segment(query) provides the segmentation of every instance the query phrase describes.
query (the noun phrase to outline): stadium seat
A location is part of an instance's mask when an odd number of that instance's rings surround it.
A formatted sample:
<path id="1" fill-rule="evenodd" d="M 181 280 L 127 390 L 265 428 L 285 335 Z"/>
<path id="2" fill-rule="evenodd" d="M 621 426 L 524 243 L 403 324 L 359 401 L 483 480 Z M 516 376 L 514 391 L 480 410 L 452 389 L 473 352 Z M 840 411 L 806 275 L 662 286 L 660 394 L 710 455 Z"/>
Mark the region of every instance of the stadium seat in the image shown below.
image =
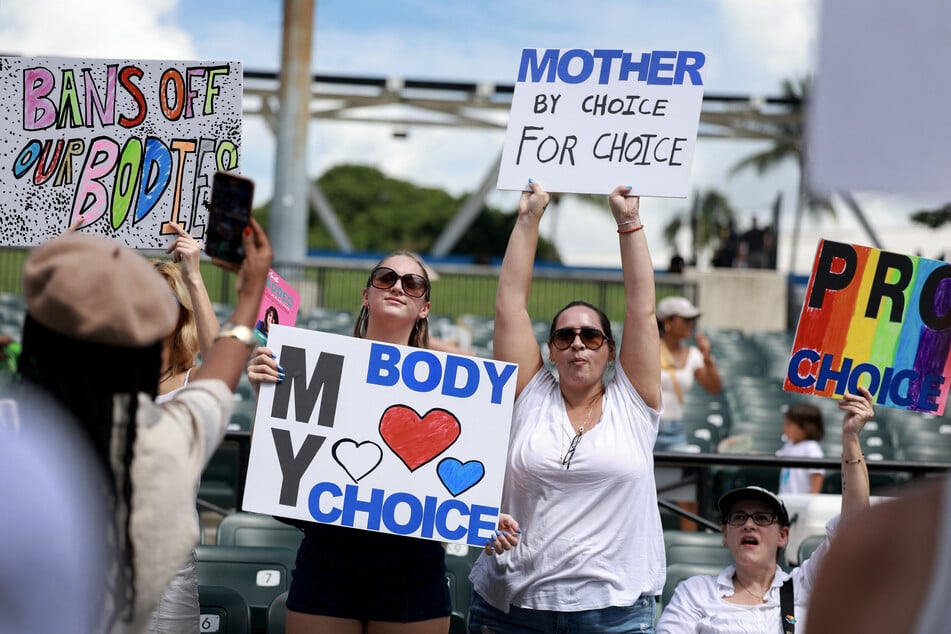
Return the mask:
<path id="1" fill-rule="evenodd" d="M 708 563 L 704 564 L 692 563 L 675 563 L 667 565 L 666 580 L 661 599 L 661 607 L 666 606 L 669 602 L 678 584 L 685 579 L 697 575 L 704 575 L 717 576 L 726 565 Z"/>
<path id="2" fill-rule="evenodd" d="M 215 585 L 229 587 L 242 595 L 249 605 L 252 631 L 263 632 L 266 627 L 269 607 L 274 599 L 289 588 L 290 574 L 294 566 L 296 551 L 288 548 L 240 546 L 197 545 L 196 552 L 199 585 Z"/>
<path id="3" fill-rule="evenodd" d="M 448 550 L 445 557 L 447 582 L 449 586 L 452 605 L 452 611 L 450 625 L 450 634 L 466 634 L 466 622 L 473 591 L 472 585 L 468 577 L 475 559 L 479 556 L 481 549 L 469 547 L 466 552 L 459 555 L 455 554 L 453 549 Z"/>
<path id="4" fill-rule="evenodd" d="M 723 567 L 733 562 L 729 550 L 723 546 L 721 532 L 710 532 L 667 530 L 664 534 L 666 560 L 668 564 L 711 564 Z"/>
<path id="5" fill-rule="evenodd" d="M 267 615 L 267 634 L 285 634 L 287 611 L 286 605 L 287 592 L 285 591 L 273 599 L 268 608 Z"/>
<path id="6" fill-rule="evenodd" d="M 296 552 L 303 537 L 303 531 L 299 529 L 279 521 L 268 515 L 240 511 L 228 515 L 223 518 L 218 526 L 217 539 L 218 545 L 227 546 L 261 546 L 290 548 Z"/>
<path id="7" fill-rule="evenodd" d="M 808 536 L 801 541 L 797 550 L 797 565 L 801 565 L 805 560 L 809 558 L 818 547 L 825 540 L 825 535 L 814 534 Z"/>
<path id="8" fill-rule="evenodd" d="M 234 589 L 224 586 L 200 584 L 198 588 L 200 611 L 200 629 L 201 633 L 218 634 L 251 634 L 249 606 L 242 595 Z"/>

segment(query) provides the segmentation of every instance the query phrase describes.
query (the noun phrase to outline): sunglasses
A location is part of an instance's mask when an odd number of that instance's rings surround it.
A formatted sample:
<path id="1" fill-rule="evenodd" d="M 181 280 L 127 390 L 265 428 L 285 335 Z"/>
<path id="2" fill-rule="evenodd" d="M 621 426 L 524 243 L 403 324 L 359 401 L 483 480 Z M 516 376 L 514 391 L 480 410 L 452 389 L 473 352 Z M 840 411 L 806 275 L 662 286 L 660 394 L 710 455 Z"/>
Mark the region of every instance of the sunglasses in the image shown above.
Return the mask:
<path id="1" fill-rule="evenodd" d="M 748 519 L 752 518 L 755 524 L 759 526 L 769 526 L 778 520 L 777 514 L 768 512 L 757 512 L 750 514 L 742 512 L 730 512 L 726 519 L 726 523 L 732 526 L 741 526 L 745 525 Z"/>
<path id="2" fill-rule="evenodd" d="M 385 267 L 377 267 L 370 273 L 369 284 L 378 289 L 385 290 L 394 287 L 397 281 L 401 282 L 403 292 L 408 296 L 417 298 L 422 297 L 428 292 L 429 286 L 427 281 L 423 276 L 416 274 L 407 274 L 401 275 L 392 269 Z"/>
<path id="3" fill-rule="evenodd" d="M 579 328 L 563 328 L 557 329 L 551 334 L 550 341 L 558 350 L 564 350 L 569 348 L 575 340 L 576 336 L 580 336 L 582 343 L 587 349 L 594 350 L 598 349 L 603 345 L 607 338 L 605 334 L 599 329 L 591 327 L 583 327 Z"/>

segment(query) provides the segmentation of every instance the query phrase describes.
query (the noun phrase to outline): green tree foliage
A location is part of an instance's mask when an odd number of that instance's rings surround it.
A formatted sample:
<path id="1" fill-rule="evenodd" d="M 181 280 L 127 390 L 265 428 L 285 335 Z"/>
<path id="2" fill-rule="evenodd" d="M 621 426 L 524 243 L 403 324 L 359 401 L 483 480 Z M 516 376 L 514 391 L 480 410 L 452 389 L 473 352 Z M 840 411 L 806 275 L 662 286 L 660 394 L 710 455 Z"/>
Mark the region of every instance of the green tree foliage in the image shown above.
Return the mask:
<path id="1" fill-rule="evenodd" d="M 717 245 L 723 230 L 729 231 L 734 224 L 736 213 L 727 196 L 714 188 L 695 192 L 697 214 L 692 237 L 694 251 L 702 251 L 708 247 Z M 663 236 L 668 246 L 676 249 L 676 238 L 682 228 L 691 226 L 691 208 L 677 213 L 663 228 Z"/>
<path id="2" fill-rule="evenodd" d="M 454 197 L 442 189 L 420 186 L 404 180 L 389 177 L 373 166 L 347 164 L 330 168 L 319 178 L 318 182 L 356 250 L 382 252 L 404 249 L 426 254 L 460 207 L 465 197 Z M 481 212 L 453 249 L 451 254 L 471 256 L 480 261 L 503 255 L 516 215 L 485 206 Z M 308 249 L 336 249 L 333 239 L 312 208 L 309 214 Z M 551 243 L 541 240 L 537 259 L 559 261 L 558 252 Z M 266 228 L 268 203 L 254 215 Z"/>
<path id="3" fill-rule="evenodd" d="M 926 226 L 930 228 L 938 228 L 951 221 L 951 202 L 938 209 L 918 210 L 911 215 L 912 221 Z"/>

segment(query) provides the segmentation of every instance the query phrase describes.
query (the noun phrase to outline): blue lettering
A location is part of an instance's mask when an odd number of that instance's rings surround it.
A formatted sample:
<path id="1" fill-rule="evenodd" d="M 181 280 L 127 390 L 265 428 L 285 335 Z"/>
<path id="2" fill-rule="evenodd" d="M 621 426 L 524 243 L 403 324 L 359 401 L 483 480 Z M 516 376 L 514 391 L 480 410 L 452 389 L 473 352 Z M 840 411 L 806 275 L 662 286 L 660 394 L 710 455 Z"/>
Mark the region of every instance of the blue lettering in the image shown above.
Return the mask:
<path id="1" fill-rule="evenodd" d="M 321 511 L 320 500 L 321 496 L 325 493 L 329 493 L 331 497 L 338 498 L 343 494 L 336 484 L 328 482 L 317 483 L 312 489 L 308 497 L 308 508 L 311 515 L 316 521 L 327 523 L 332 523 L 337 521 L 341 514 L 340 510 L 336 508 L 332 508 L 326 512 Z"/>
<path id="2" fill-rule="evenodd" d="M 426 496 L 423 509 L 422 527 L 421 536 L 425 538 L 432 538 L 435 524 L 435 519 L 438 499 L 431 496 Z"/>
<path id="3" fill-rule="evenodd" d="M 500 404 L 503 390 L 506 384 L 514 375 L 517 366 L 513 365 L 506 365 L 502 367 L 501 372 L 497 374 L 496 366 L 488 361 L 483 361 L 486 370 L 487 376 L 492 386 L 490 402 L 494 404 Z"/>
<path id="4" fill-rule="evenodd" d="M 914 402 L 910 395 L 912 381 L 918 378 L 918 374 L 913 370 L 906 369 L 895 372 L 889 395 L 890 399 L 897 405 L 904 407 L 908 407 Z M 902 381 L 906 383 L 905 395 L 900 393 Z"/>
<path id="5" fill-rule="evenodd" d="M 848 391 L 853 394 L 858 394 L 858 388 L 863 374 L 869 374 L 869 383 L 867 387 L 870 393 L 875 394 L 879 387 L 880 374 L 877 367 L 869 363 L 861 363 L 855 367 L 852 371 L 848 381 Z"/>
<path id="6" fill-rule="evenodd" d="M 343 516 L 341 522 L 345 526 L 353 527 L 355 523 L 355 515 L 358 511 L 367 513 L 366 529 L 379 530 L 380 526 L 384 490 L 372 488 L 370 501 L 363 501 L 356 498 L 360 488 L 354 485 L 347 485 L 344 496 Z"/>
<path id="7" fill-rule="evenodd" d="M 449 356 L 446 361 L 445 372 L 443 383 L 442 394 L 449 396 L 453 396 L 463 398 L 470 396 L 475 393 L 479 383 L 479 369 L 475 362 L 469 359 L 463 357 Z M 460 386 L 456 386 L 458 375 L 460 370 L 464 370 L 466 382 Z"/>
<path id="8" fill-rule="evenodd" d="M 172 160 L 171 153 L 167 146 L 159 139 L 154 137 L 146 138 L 142 172 L 133 223 L 135 224 L 147 215 L 158 202 L 161 196 L 170 183 Z"/>
<path id="9" fill-rule="evenodd" d="M 583 49 L 570 49 L 562 52 L 558 49 L 523 49 L 521 57 L 517 82 L 550 83 L 560 81 L 569 84 L 578 84 L 588 81 L 592 74 L 597 71 L 597 82 L 602 85 L 610 83 L 614 77 L 621 82 L 629 81 L 632 74 L 636 75 L 636 81 L 645 82 L 652 85 L 682 85 L 688 82 L 693 85 L 703 86 L 701 71 L 705 63 L 705 55 L 698 51 L 675 51 L 665 50 L 637 53 L 626 52 L 619 49 L 597 49 L 590 51 Z"/>
<path id="10" fill-rule="evenodd" d="M 466 528 L 460 524 L 454 529 L 450 529 L 447 524 L 450 511 L 458 511 L 463 518 L 469 514 L 469 510 L 465 503 L 460 500 L 453 499 L 448 500 L 441 504 L 437 510 L 436 517 L 436 530 L 442 536 L 450 540 L 456 540 L 461 538 L 466 532 Z"/>
<path id="11" fill-rule="evenodd" d="M 372 343 L 370 353 L 367 374 L 367 383 L 385 386 L 393 386 L 397 384 L 400 375 L 396 365 L 400 358 L 400 351 L 394 346 L 377 343 Z"/>
<path id="12" fill-rule="evenodd" d="M 800 349 L 793 354 L 788 367 L 787 374 L 788 380 L 795 386 L 801 388 L 809 388 L 814 384 L 815 380 L 810 372 L 804 375 L 800 374 L 799 369 L 803 361 L 807 361 L 810 366 L 821 358 L 817 351 L 809 349 Z"/>
<path id="13" fill-rule="evenodd" d="M 851 371 L 853 360 L 850 358 L 844 358 L 840 370 L 832 370 L 832 364 L 834 361 L 834 355 L 824 355 L 821 364 L 815 387 L 817 391 L 825 391 L 827 382 L 831 380 L 835 383 L 835 387 L 834 392 L 839 395 L 843 395 L 847 386 L 849 375 Z"/>
<path id="14" fill-rule="evenodd" d="M 40 155 L 42 146 L 39 140 L 32 140 L 22 150 L 14 163 L 13 170 L 15 178 L 19 179 L 29 170 L 36 161 Z"/>
<path id="15" fill-rule="evenodd" d="M 525 82 L 528 74 L 531 73 L 531 77 L 530 81 L 535 83 L 543 81 L 550 83 L 555 81 L 559 53 L 559 49 L 547 49 L 544 53 L 540 62 L 537 57 L 537 50 L 533 49 L 523 49 L 518 76 L 518 82 Z M 543 80 L 542 76 L 547 70 L 547 77 Z"/>
<path id="16" fill-rule="evenodd" d="M 890 367 L 886 367 L 883 373 L 880 390 L 875 401 L 878 405 L 884 405 L 887 400 L 894 371 L 894 368 Z"/>
<path id="17" fill-rule="evenodd" d="M 409 493 L 394 493 L 387 498 L 383 505 L 383 521 L 386 528 L 392 533 L 402 535 L 409 535 L 415 532 L 419 527 L 423 513 L 423 507 L 418 499 Z M 406 522 L 401 524 L 396 517 L 397 506 L 403 503 L 409 507 L 409 516 Z"/>
<path id="18" fill-rule="evenodd" d="M 668 72 L 674 70 L 674 62 L 664 63 L 664 59 L 674 59 L 677 55 L 677 51 L 653 51 L 651 55 L 650 67 L 648 77 L 648 84 L 665 85 L 672 85 L 673 81 L 673 77 L 669 76 L 660 76 L 660 72 Z"/>
<path id="19" fill-rule="evenodd" d="M 436 356 L 429 352 L 421 350 L 417 350 L 407 355 L 403 365 L 403 382 L 408 388 L 418 392 L 429 392 L 433 390 L 438 386 L 440 381 L 442 368 Z M 424 379 L 421 380 L 416 378 L 416 368 L 420 363 L 428 367 L 428 371 Z"/>
<path id="20" fill-rule="evenodd" d="M 470 508 L 467 542 L 473 546 L 483 546 L 486 538 L 480 535 L 481 530 L 493 531 L 495 526 L 495 521 L 498 516 L 498 509 L 475 504 Z M 488 520 L 483 518 L 489 516 Z"/>
<path id="21" fill-rule="evenodd" d="M 937 404 L 933 399 L 939 397 L 944 380 L 943 376 L 929 374 L 924 377 L 917 405 L 918 410 L 929 412 L 937 411 Z"/>

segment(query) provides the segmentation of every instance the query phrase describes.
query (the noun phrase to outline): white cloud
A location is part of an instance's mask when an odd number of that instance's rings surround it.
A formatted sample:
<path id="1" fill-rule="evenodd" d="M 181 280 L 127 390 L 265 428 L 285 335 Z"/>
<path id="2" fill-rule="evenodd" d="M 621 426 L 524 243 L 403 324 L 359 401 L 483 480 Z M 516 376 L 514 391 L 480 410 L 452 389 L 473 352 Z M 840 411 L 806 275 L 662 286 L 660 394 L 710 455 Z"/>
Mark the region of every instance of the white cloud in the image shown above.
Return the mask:
<path id="1" fill-rule="evenodd" d="M 192 59 L 196 56 L 189 35 L 172 21 L 178 0 L 85 0 L 73 2 L 58 0 L 4 0 L 0 5 L 0 39 L 4 53 L 37 56 L 58 56 L 102 58 L 173 59 Z"/>

